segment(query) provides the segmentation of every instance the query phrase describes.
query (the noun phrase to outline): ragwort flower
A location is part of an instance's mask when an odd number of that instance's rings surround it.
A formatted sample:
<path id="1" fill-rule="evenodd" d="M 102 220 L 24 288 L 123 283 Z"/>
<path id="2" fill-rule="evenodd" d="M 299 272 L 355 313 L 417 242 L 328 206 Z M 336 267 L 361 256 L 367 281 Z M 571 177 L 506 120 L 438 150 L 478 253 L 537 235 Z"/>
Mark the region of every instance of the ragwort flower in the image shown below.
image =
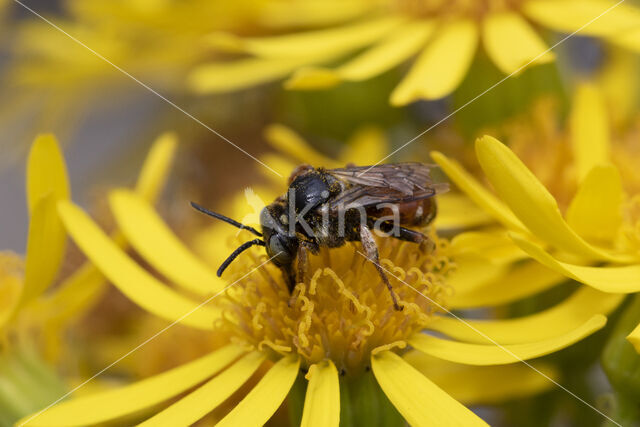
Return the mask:
<path id="1" fill-rule="evenodd" d="M 300 417 L 303 425 L 336 425 L 352 416 L 388 416 L 386 398 L 407 422 L 415 426 L 441 424 L 486 425 L 478 416 L 452 397 L 459 393 L 461 401 L 487 403 L 540 390 L 547 384 L 524 366 L 503 366 L 555 352 L 593 333 L 605 324 L 605 314 L 616 301 L 587 287 L 555 307 L 532 316 L 494 321 L 469 320 L 465 325 L 444 315 L 453 291 L 446 278 L 454 266 L 446 240 L 440 239 L 433 228 L 424 230 L 435 243 L 431 249 L 392 239 L 379 239 L 381 262 L 392 277 L 403 311 L 395 310 L 373 266 L 359 252 L 359 246 L 352 244 L 311 257 L 307 275 L 290 296 L 279 272 L 259 249 L 251 249 L 229 266 L 227 280 L 218 279 L 212 270 L 180 241 L 145 200 L 129 190 L 114 190 L 108 198 L 117 224 L 133 248 L 158 275 L 152 275 L 118 247 L 77 205 L 63 200 L 57 206 L 66 229 L 83 252 L 112 283 L 141 308 L 171 323 L 177 322 L 227 338 L 227 345 L 198 359 L 124 387 L 72 399 L 24 419 L 24 425 L 82 425 L 99 423 L 135 414 L 146 420 L 142 425 L 188 425 L 200 419 L 227 400 L 247 382 L 253 386 L 228 413 L 221 413 L 218 425 L 263 425 L 290 394 L 292 400 L 301 390 L 305 395 Z M 387 396 L 375 404 L 367 404 L 368 411 L 350 415 L 364 397 L 354 391 L 365 380 Z M 244 231 L 227 239 L 214 234 L 207 244 L 231 250 L 248 237 Z M 430 328 L 455 338 L 450 340 L 421 332 Z M 541 365 L 538 369 L 554 377 L 554 373 Z M 292 148 L 305 151 L 307 146 L 296 144 Z M 508 382 L 499 380 L 501 373 L 509 376 Z M 431 374 L 438 384 L 421 373 Z M 256 375 L 261 366 L 267 373 Z M 492 384 L 480 385 L 490 377 Z"/>
<path id="2" fill-rule="evenodd" d="M 486 136 L 476 141 L 476 151 L 479 163 L 498 197 L 493 194 L 457 163 L 436 152 L 431 155 L 457 186 L 507 230 L 518 251 L 534 259 L 555 273 L 588 285 L 600 291 L 615 294 L 634 293 L 640 291 L 640 191 L 637 166 L 639 156 L 636 131 L 613 142 L 605 108 L 597 89 L 586 84 L 578 90 L 570 120 L 570 134 L 551 143 L 539 145 L 566 154 L 558 156 L 539 156 L 541 168 L 557 161 L 564 162 L 557 174 L 547 174 L 545 182 L 566 202 L 559 204 L 552 194 L 512 151 L 494 138 Z M 640 350 L 640 327 L 627 338 Z"/>
<path id="3" fill-rule="evenodd" d="M 65 351 L 62 333 L 85 314 L 101 296 L 106 284 L 104 276 L 90 263 L 86 263 L 67 276 L 59 279 L 65 252 L 66 234 L 57 213 L 57 201 L 70 199 L 70 191 L 65 163 L 54 137 L 50 135 L 40 135 L 35 140 L 30 151 L 27 168 L 27 198 L 30 218 L 26 257 L 8 251 L 0 252 L 0 406 L 0 423 L 10 425 L 16 420 L 45 406 L 64 392 L 65 386 L 48 364 L 64 365 Z M 164 137 L 157 145 L 144 168 L 136 191 L 152 203 L 163 183 L 173 143 L 170 137 Z M 43 356 L 50 364 L 42 362 Z"/>
<path id="4" fill-rule="evenodd" d="M 237 39 L 233 37 L 216 35 L 211 38 L 212 43 L 221 48 L 248 53 L 254 57 L 229 62 L 200 65 L 190 76 L 191 86 L 198 92 L 223 92 L 289 76 L 284 86 L 294 89 L 313 89 L 329 87 L 344 81 L 363 81 L 376 76 L 416 56 L 416 60 L 407 74 L 391 94 L 390 101 L 395 106 L 405 105 L 420 99 L 437 99 L 449 94 L 458 86 L 466 75 L 480 43 L 495 65 L 505 74 L 516 73 L 527 65 L 550 62 L 555 57 L 533 26 L 537 25 L 557 31 L 569 33 L 580 29 L 581 34 L 594 36 L 636 50 L 640 48 L 637 35 L 640 22 L 640 11 L 630 5 L 623 4 L 613 8 L 611 2 L 596 0 L 581 1 L 569 0 L 460 0 L 452 1 L 430 0 L 423 1 L 401 0 L 367 1 L 356 0 L 347 2 L 275 2 L 275 6 L 294 28 L 293 32 L 275 36 Z M 296 31 L 315 16 L 325 17 L 330 13 L 334 20 L 331 27 L 304 32 Z M 336 67 L 319 67 L 319 63 L 336 63 Z"/>
<path id="5" fill-rule="evenodd" d="M 106 283 L 104 276 L 89 262 L 84 263 L 60 282 L 52 292 L 44 293 L 46 289 L 55 283 L 65 250 L 66 234 L 58 217 L 56 203 L 61 200 L 68 200 L 70 196 L 65 164 L 54 137 L 49 134 L 37 138 L 30 152 L 27 174 L 27 197 L 31 215 L 24 279 L 13 312 L 23 324 L 35 324 L 51 332 L 44 335 L 49 354 L 58 354 L 62 348 L 57 332 L 63 326 L 76 319 L 99 299 Z M 144 164 L 135 187 L 135 192 L 150 203 L 154 203 L 164 185 L 176 146 L 175 136 L 167 134 L 158 138 Z M 122 248 L 126 245 L 121 234 L 116 230 L 112 237 Z M 30 267 L 33 262 L 33 272 Z"/>

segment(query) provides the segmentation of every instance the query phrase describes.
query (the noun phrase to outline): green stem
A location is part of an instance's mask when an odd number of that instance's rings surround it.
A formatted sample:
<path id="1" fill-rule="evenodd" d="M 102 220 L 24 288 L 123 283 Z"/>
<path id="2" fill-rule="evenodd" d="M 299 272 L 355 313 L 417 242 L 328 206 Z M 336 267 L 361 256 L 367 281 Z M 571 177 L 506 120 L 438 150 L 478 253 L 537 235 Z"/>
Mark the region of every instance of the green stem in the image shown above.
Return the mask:
<path id="1" fill-rule="evenodd" d="M 602 357 L 602 365 L 614 389 L 614 406 L 615 412 L 613 418 L 618 422 L 624 425 L 640 425 L 640 356 L 631 343 L 626 340 L 626 336 L 640 323 L 640 295 L 636 295 L 631 302 L 625 309 L 621 317 L 617 323 L 605 347 Z"/>

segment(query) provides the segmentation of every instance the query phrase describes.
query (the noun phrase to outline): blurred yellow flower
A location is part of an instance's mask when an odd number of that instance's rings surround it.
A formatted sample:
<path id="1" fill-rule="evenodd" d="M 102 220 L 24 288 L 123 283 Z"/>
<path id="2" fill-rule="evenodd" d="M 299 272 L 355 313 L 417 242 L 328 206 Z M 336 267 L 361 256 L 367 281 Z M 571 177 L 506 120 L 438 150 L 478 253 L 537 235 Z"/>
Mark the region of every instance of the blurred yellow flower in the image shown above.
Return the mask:
<path id="1" fill-rule="evenodd" d="M 242 29 L 248 22 L 251 11 L 260 2 L 210 2 L 198 0 L 178 1 L 153 0 L 131 1 L 117 1 L 95 0 L 91 2 L 72 0 L 65 3 L 66 17 L 52 21 L 74 37 L 115 64 L 148 83 L 172 90 L 181 85 L 180 80 L 189 67 L 210 55 L 209 49 L 197 41 L 209 32 L 224 29 Z M 111 80 L 123 78 L 111 66 L 82 46 L 76 44 L 66 35 L 34 16 L 20 27 L 14 51 L 17 56 L 16 64 L 11 74 L 14 84 L 35 88 L 42 87 L 49 89 L 77 89 L 87 84 L 107 83 Z"/>
<path id="2" fill-rule="evenodd" d="M 546 161 L 564 161 L 560 174 L 546 176 L 551 185 L 556 185 L 557 193 L 564 195 L 567 188 L 576 188 L 569 202 L 560 205 L 540 181 L 510 149 L 492 137 L 485 136 L 476 142 L 476 151 L 479 163 L 498 197 L 493 195 L 453 160 L 436 152 L 431 155 L 454 183 L 508 231 L 511 239 L 521 250 L 554 272 L 602 291 L 617 294 L 640 292 L 640 193 L 637 164 L 640 159 L 635 132 L 625 139 L 611 143 L 606 110 L 596 87 L 585 84 L 578 90 L 570 118 L 570 149 L 566 150 L 563 139 L 556 140 L 555 149 L 569 151 L 568 156 L 547 155 Z M 640 352 L 640 326 L 628 338 Z M 539 158 L 541 164 L 545 163 L 544 155 Z"/>
<path id="3" fill-rule="evenodd" d="M 17 255 L 7 252 L 2 254 L 2 291 L 4 295 L 2 311 L 0 315 L 0 330 L 5 337 L 10 333 L 22 322 L 32 323 L 28 312 L 33 305 L 38 303 L 42 293 L 50 287 L 56 278 L 64 256 L 66 243 L 66 234 L 56 212 L 56 201 L 70 198 L 70 192 L 65 164 L 54 137 L 50 135 L 40 135 L 34 142 L 29 156 L 27 168 L 27 199 L 30 218 L 26 257 L 24 261 Z M 39 316 L 47 317 L 52 312 L 42 312 Z M 23 325 L 20 329 L 29 329 Z"/>
<path id="4" fill-rule="evenodd" d="M 378 239 L 383 267 L 395 278 L 394 287 L 405 310 L 395 311 L 374 267 L 360 254 L 358 245 L 350 244 L 310 258 L 309 273 L 290 296 L 278 270 L 259 249 L 250 250 L 229 267 L 227 280 L 219 279 L 203 260 L 195 256 L 174 234 L 145 199 L 131 191 L 123 189 L 112 191 L 108 199 L 117 224 L 135 251 L 158 275 L 152 275 L 118 247 L 80 208 L 68 201 L 61 201 L 57 208 L 68 233 L 97 268 L 135 304 L 172 325 L 177 323 L 227 338 L 224 347 L 163 373 L 120 388 L 73 399 L 23 419 L 26 425 L 87 425 L 138 414 L 146 425 L 190 425 L 214 410 L 251 378 L 258 381 L 236 406 L 220 416 L 219 425 L 263 425 L 289 396 L 297 393 L 299 382 L 305 395 L 300 417 L 303 425 L 337 425 L 353 408 L 357 384 L 368 381 L 384 393 L 366 416 L 387 415 L 398 412 L 409 424 L 418 426 L 448 423 L 485 426 L 482 420 L 458 401 L 490 403 L 540 391 L 557 375 L 545 365 L 536 365 L 537 372 L 524 366 L 503 366 L 549 354 L 571 345 L 604 326 L 606 313 L 618 304 L 619 297 L 584 288 L 556 306 L 531 316 L 502 320 L 460 320 L 446 315 L 445 310 L 458 308 L 450 302 L 456 290 L 447 280 L 455 266 L 451 247 L 432 229 L 423 230 L 435 241 L 432 250 L 392 239 Z M 227 253 L 244 239 L 209 234 L 207 243 L 200 237 L 198 245 L 216 246 Z M 275 127 L 269 131 L 287 133 L 288 152 L 315 154 L 287 128 Z M 426 329 L 442 332 L 450 339 L 421 332 Z M 455 273 L 478 274 L 467 262 L 468 271 Z M 254 375 L 261 366 L 267 369 L 263 376 Z M 489 293 L 486 305 L 492 305 L 491 296 L 502 297 Z M 359 152 L 353 150 L 351 159 L 358 159 Z M 322 157 L 316 154 L 309 161 Z"/>
<path id="5" fill-rule="evenodd" d="M 64 393 L 65 387 L 51 368 L 42 362 L 42 357 L 66 369 L 63 333 L 73 322 L 77 322 L 100 297 L 106 280 L 93 265 L 87 263 L 60 281 L 56 286 L 65 252 L 66 234 L 58 217 L 56 207 L 57 201 L 70 199 L 70 192 L 65 163 L 55 138 L 49 134 L 36 137 L 30 152 L 27 167 L 27 198 L 30 215 L 29 233 L 25 258 L 8 251 L 0 252 L 0 409 L 0 424 L 12 425 L 15 420 L 43 407 Z M 148 200 L 154 200 L 166 173 L 166 161 L 160 151 L 170 154 L 173 143 L 165 138 L 154 151 L 144 169 L 138 189 Z"/>
<path id="6" fill-rule="evenodd" d="M 184 77 L 195 64 L 213 57 L 211 49 L 200 40 L 212 31 L 231 30 L 242 32 L 251 27 L 252 17 L 258 11 L 261 0 L 216 1 L 196 0 L 91 0 L 70 0 L 61 3 L 59 14 L 46 13 L 36 5 L 26 4 L 58 28 L 25 10 L 18 3 L 10 2 L 16 10 L 27 15 L 26 19 L 18 21 L 11 27 L 11 43 L 1 86 L 4 97 L 13 101 L 0 108 L 0 123 L 5 130 L 21 135 L 26 123 L 36 122 L 40 128 L 53 129 L 56 134 L 70 137 L 80 122 L 96 109 L 108 109 L 125 101 L 128 107 L 137 92 L 147 96 L 144 88 L 132 91 L 135 84 L 130 75 L 164 96 L 173 100 L 177 94 L 185 95 Z M 113 66 L 131 74 L 126 76 Z M 15 137 L 7 140 L 16 141 L 25 138 Z"/>
<path id="7" fill-rule="evenodd" d="M 325 1 L 274 2 L 287 22 L 296 29 L 305 26 L 314 17 L 331 15 L 337 25 L 322 29 L 303 32 L 295 30 L 287 34 L 268 37 L 238 38 L 223 34 L 212 35 L 209 39 L 212 46 L 231 51 L 248 53 L 254 57 L 223 63 L 217 62 L 198 66 L 189 77 L 193 89 L 200 93 L 223 92 L 289 76 L 284 86 L 291 89 L 315 89 L 333 86 L 343 81 L 363 81 L 376 76 L 416 56 L 417 58 L 408 73 L 390 95 L 391 105 L 402 106 L 421 99 L 437 99 L 452 93 L 465 77 L 480 43 L 495 65 L 505 74 L 517 73 L 530 64 L 547 63 L 555 58 L 535 28 L 536 25 L 568 34 L 580 29 L 580 34 L 594 36 L 637 51 L 640 47 L 639 30 L 640 10 L 630 5 L 601 0 L 469 0 L 440 1 L 385 0 L 381 1 L 352 0 L 343 2 Z M 339 61 L 339 66 L 323 67 L 318 65 Z"/>

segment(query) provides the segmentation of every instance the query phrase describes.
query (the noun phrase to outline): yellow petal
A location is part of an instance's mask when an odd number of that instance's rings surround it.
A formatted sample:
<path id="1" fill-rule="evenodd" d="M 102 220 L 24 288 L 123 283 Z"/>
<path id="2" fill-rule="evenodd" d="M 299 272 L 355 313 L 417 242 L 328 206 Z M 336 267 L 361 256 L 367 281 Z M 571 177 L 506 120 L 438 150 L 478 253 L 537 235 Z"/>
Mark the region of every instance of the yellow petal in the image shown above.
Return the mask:
<path id="1" fill-rule="evenodd" d="M 287 188 L 287 179 L 291 173 L 300 163 L 291 161 L 281 155 L 272 153 L 268 153 L 258 157 L 264 164 L 268 164 L 270 168 L 276 171 L 281 176 L 279 176 L 264 168 L 259 169 L 267 179 L 269 179 L 273 184 L 277 186 L 276 188 Z"/>
<path id="2" fill-rule="evenodd" d="M 495 366 L 472 366 L 449 362 L 426 355 L 417 351 L 413 350 L 402 357 L 409 363 L 458 401 L 466 405 L 495 405 L 516 399 L 520 399 L 532 396 L 548 390 L 556 386 L 548 378 L 559 380 L 559 372 L 550 366 L 538 363 L 530 363 L 536 370 L 523 364 Z"/>
<path id="3" fill-rule="evenodd" d="M 374 164 L 387 155 L 389 151 L 388 142 L 387 138 L 383 130 L 378 127 L 368 126 L 360 129 L 353 134 L 349 139 L 346 146 L 342 150 L 339 157 L 339 162 L 343 165 L 350 163 L 358 165 L 369 165 Z"/>
<path id="4" fill-rule="evenodd" d="M 19 306 L 23 306 L 35 298 L 48 288 L 56 277 L 64 256 L 66 243 L 66 236 L 64 228 L 58 216 L 57 208 L 57 200 L 52 192 L 48 196 L 42 197 L 37 201 L 32 209 L 27 241 L 27 251 L 25 265 L 24 285 L 20 300 Z"/>
<path id="5" fill-rule="evenodd" d="M 384 350 L 371 358 L 373 372 L 381 388 L 392 403 L 410 425 L 415 426 L 436 426 L 443 425 L 476 426 L 486 426 L 487 424 L 472 412 L 445 392 L 396 354 Z"/>
<path id="6" fill-rule="evenodd" d="M 27 417 L 17 424 L 31 426 L 79 426 L 104 422 L 147 408 L 162 402 L 185 391 L 218 372 L 242 354 L 243 350 L 236 346 L 227 346 L 201 358 L 152 377 L 127 386 L 69 400 L 53 407 L 32 418 Z"/>
<path id="7" fill-rule="evenodd" d="M 164 410 L 139 425 L 147 427 L 154 426 L 164 426 L 168 427 L 189 426 L 196 422 L 223 402 L 243 385 L 256 371 L 265 359 L 264 354 L 253 352 L 246 355 L 212 379 Z"/>
<path id="8" fill-rule="evenodd" d="M 369 79 L 381 74 L 405 61 L 414 55 L 426 42 L 434 30 L 435 24 L 431 21 L 415 21 L 407 24 L 393 34 L 386 37 L 354 58 L 334 69 L 318 68 L 308 68 L 299 70 L 290 78 L 286 84 L 288 88 L 320 88 L 333 86 L 343 80 L 352 81 L 361 81 Z"/>
<path id="9" fill-rule="evenodd" d="M 320 426 L 325 427 L 338 426 L 340 419 L 340 394 L 338 374 L 337 370 L 332 361 L 328 360 L 310 366 L 307 376 L 309 382 L 307 388 L 302 419 L 301 426 L 308 427 Z"/>
<path id="10" fill-rule="evenodd" d="M 484 288 L 486 284 L 495 282 L 508 273 L 511 265 L 487 263 L 485 259 L 477 257 L 461 257 L 456 258 L 456 268 L 452 270 L 447 278 L 447 283 L 456 291 L 452 297 L 470 292 L 474 292 L 477 289 Z"/>
<path id="11" fill-rule="evenodd" d="M 551 308 L 535 314 L 518 318 L 498 320 L 468 320 L 462 321 L 452 317 L 441 317 L 429 324 L 428 329 L 441 332 L 450 337 L 465 342 L 489 344 L 492 340 L 501 344 L 516 344 L 547 340 L 559 335 L 565 334 L 577 328 L 596 314 L 608 314 L 616 308 L 624 299 L 624 295 L 604 293 L 588 287 L 582 287 L 565 300 Z"/>
<path id="12" fill-rule="evenodd" d="M 324 0 L 320 2 L 291 2 L 286 0 L 282 1 L 273 1 L 263 5 L 259 18 L 261 24 L 273 28 L 301 28 L 318 27 L 330 25 L 354 19 L 370 10 L 371 4 L 366 1 L 352 1 L 346 2 L 342 0 Z"/>
<path id="13" fill-rule="evenodd" d="M 628 266 L 614 267 L 595 267 L 576 265 L 562 262 L 556 259 L 542 248 L 517 235 L 512 235 L 513 241 L 532 257 L 542 264 L 567 277 L 590 286 L 604 292 L 619 293 L 630 293 L 640 291 L 640 265 L 638 264 Z"/>
<path id="14" fill-rule="evenodd" d="M 628 49 L 635 53 L 640 53 L 640 29 L 635 29 L 637 30 L 632 30 L 622 33 L 619 36 L 615 36 L 611 41 L 617 45 L 623 48 Z"/>
<path id="15" fill-rule="evenodd" d="M 230 92 L 249 87 L 281 79 L 297 68 L 306 65 L 329 59 L 324 57 L 320 58 L 313 58 L 251 58 L 222 63 L 216 62 L 202 64 L 194 68 L 187 77 L 187 86 L 196 93 L 201 94 Z"/>
<path id="16" fill-rule="evenodd" d="M 276 58 L 309 57 L 318 54 L 343 54 L 367 45 L 373 42 L 400 25 L 404 21 L 397 14 L 385 17 L 333 28 L 261 38 L 250 38 L 236 39 L 228 35 L 212 35 L 209 40 L 214 44 L 224 44 L 219 47 L 230 47 L 265 58 Z"/>
<path id="17" fill-rule="evenodd" d="M 54 200 L 63 199 L 69 199 L 70 195 L 70 191 L 67 173 L 64 159 L 54 136 L 49 134 L 38 135 L 31 148 L 28 159 L 27 168 L 27 200 L 29 212 L 32 212 L 38 200 L 50 194 Z"/>
<path id="18" fill-rule="evenodd" d="M 300 163 L 310 164 L 317 167 L 320 166 L 338 165 L 335 161 L 329 159 L 322 155 L 304 140 L 301 136 L 291 129 L 285 126 L 278 124 L 272 124 L 265 129 L 265 137 L 269 144 L 276 149 L 284 154 L 293 158 Z M 289 170 L 287 176 L 293 171 Z"/>
<path id="19" fill-rule="evenodd" d="M 426 354 L 453 362 L 465 364 L 482 366 L 508 364 L 543 356 L 565 348 L 577 342 L 603 327 L 606 322 L 606 316 L 596 315 L 578 327 L 569 332 L 547 340 L 522 344 L 516 344 L 500 346 L 494 344 L 488 345 L 463 343 L 444 339 L 419 333 L 415 335 L 408 341 L 414 348 Z"/>
<path id="20" fill-rule="evenodd" d="M 0 277 L 0 330 L 2 330 L 4 324 L 10 320 L 14 313 L 22 292 L 23 283 L 23 279 L 20 274 L 5 274 L 4 271 Z M 5 262 L 5 254 L 0 253 L 0 268 L 5 268 L 1 264 Z M 11 262 L 8 259 L 7 262 Z"/>
<path id="21" fill-rule="evenodd" d="M 607 111 L 610 119 L 609 125 L 613 129 L 619 126 L 623 128 L 636 115 L 636 98 L 634 94 L 638 93 L 640 86 L 640 82 L 634 78 L 638 71 L 638 64 L 635 57 L 622 49 L 607 48 L 607 59 L 601 70 L 597 74 L 595 82 L 606 100 Z M 629 32 L 629 41 L 633 43 L 635 52 L 640 54 L 640 27 L 639 31 Z M 622 40 L 627 40 L 626 36 Z M 631 44 L 628 48 L 632 48 Z"/>
<path id="22" fill-rule="evenodd" d="M 139 195 L 152 204 L 156 201 L 167 180 L 177 147 L 177 136 L 173 133 L 168 132 L 159 136 L 153 144 L 147 156 L 139 174 L 135 189 Z"/>
<path id="23" fill-rule="evenodd" d="M 590 258 L 612 259 L 612 255 L 594 247 L 581 238 L 563 219 L 555 199 L 542 184 L 509 148 L 494 138 L 485 136 L 476 141 L 476 151 L 479 162 L 487 177 L 502 200 L 510 207 L 512 211 L 528 228 L 533 235 L 561 250 Z"/>
<path id="24" fill-rule="evenodd" d="M 395 106 L 402 106 L 420 99 L 440 99 L 455 90 L 465 76 L 474 56 L 478 40 L 478 29 L 476 24 L 469 20 L 459 20 L 446 24 L 442 28 L 437 30 L 437 35 L 433 38 L 413 65 L 408 74 L 395 89 L 391 95 L 391 103 Z"/>
<path id="25" fill-rule="evenodd" d="M 314 90 L 331 88 L 337 85 L 341 82 L 340 76 L 332 70 L 328 68 L 316 66 L 305 66 L 296 70 L 283 84 L 286 89 L 295 90 Z"/>
<path id="26" fill-rule="evenodd" d="M 215 275 L 206 265 L 192 254 L 167 226 L 150 205 L 132 191 L 122 189 L 113 191 L 109 196 L 110 205 L 116 221 L 128 241 L 137 252 L 158 271 L 175 283 L 193 292 L 203 295 L 215 293 L 223 289 L 226 283 Z"/>
<path id="27" fill-rule="evenodd" d="M 499 264 L 508 264 L 528 257 L 510 238 L 507 232 L 500 230 L 491 230 L 489 231 L 476 231 L 464 232 L 456 235 L 451 241 L 450 249 L 451 251 L 449 255 L 456 258 L 463 256 L 470 256 L 480 258 L 492 263 Z"/>
<path id="28" fill-rule="evenodd" d="M 560 1 L 554 0 L 531 0 L 524 3 L 523 11 L 528 17 L 542 25 L 561 32 L 570 33 L 580 29 L 580 34 L 585 35 L 604 36 L 616 34 L 630 29 L 637 28 L 640 24 L 640 14 L 637 9 L 629 5 L 621 4 L 606 0 L 564 0 Z"/>
<path id="29" fill-rule="evenodd" d="M 432 21 L 415 21 L 407 24 L 393 34 L 379 42 L 375 45 L 336 69 L 337 74 L 343 79 L 353 81 L 362 81 L 376 76 L 400 64 L 415 54 L 423 46 L 434 31 L 436 24 Z"/>
<path id="30" fill-rule="evenodd" d="M 131 300 L 146 310 L 169 321 L 178 321 L 193 327 L 207 330 L 212 329 L 214 320 L 218 317 L 218 313 L 215 309 L 205 306 L 199 306 L 196 302 L 178 294 L 155 278 L 139 266 L 120 249 L 81 209 L 69 202 L 59 202 L 58 211 L 68 232 L 86 256 L 100 269 L 103 274 Z"/>
<path id="31" fill-rule="evenodd" d="M 40 316 L 45 322 L 66 322 L 78 317 L 98 300 L 105 289 L 106 279 L 92 263 L 86 262 L 49 294 L 34 303 L 29 309 L 33 317 Z M 150 203 L 154 203 L 165 184 L 177 146 L 177 141 L 175 135 L 171 133 L 165 133 L 156 140 L 150 150 L 140 171 L 136 185 L 136 192 Z M 124 246 L 124 238 L 119 231 L 111 236 L 120 246 Z"/>
<path id="32" fill-rule="evenodd" d="M 583 180 L 593 167 L 607 163 L 610 159 L 610 149 L 608 115 L 602 96 L 596 87 L 590 84 L 582 84 L 577 90 L 573 100 L 573 107 L 570 117 L 570 125 L 573 154 L 579 180 Z"/>
<path id="33" fill-rule="evenodd" d="M 456 309 L 503 305 L 530 296 L 555 286 L 567 280 L 565 276 L 535 262 L 531 261 L 516 265 L 504 272 L 498 271 L 498 274 L 487 278 L 475 277 L 476 268 L 470 268 L 466 275 L 458 277 L 464 268 L 464 264 L 460 265 L 459 270 L 455 272 L 448 282 L 456 291 L 448 303 L 450 307 Z M 461 281 L 469 282 L 463 288 Z M 469 283 L 475 284 L 469 287 Z"/>
<path id="34" fill-rule="evenodd" d="M 609 243 L 614 241 L 622 221 L 623 188 L 619 172 L 613 165 L 608 166 L 595 166 L 585 177 L 571 203 L 566 214 L 568 224 L 579 234 L 584 238 Z"/>
<path id="35" fill-rule="evenodd" d="M 534 63 L 541 64 L 554 60 L 554 54 L 548 50 L 547 46 L 525 19 L 515 12 L 499 12 L 490 14 L 482 23 L 482 38 L 485 49 L 492 60 L 503 73 L 510 74 L 522 71 L 523 67 Z"/>
<path id="36" fill-rule="evenodd" d="M 491 193 L 459 164 L 456 160 L 450 159 L 438 152 L 432 152 L 431 156 L 446 174 L 451 181 L 475 203 L 490 215 L 497 221 L 503 224 L 506 228 L 527 232 L 526 228 L 500 200 Z"/>
<path id="37" fill-rule="evenodd" d="M 31 301 L 49 287 L 56 277 L 65 252 L 66 244 L 66 235 L 57 213 L 56 206 L 57 201 L 69 199 L 70 195 L 69 185 L 65 163 L 54 135 L 45 134 L 37 137 L 30 150 L 27 167 L 27 199 L 29 211 L 31 215 L 28 234 L 24 284 L 19 304 L 15 306 L 15 310 Z"/>
<path id="38" fill-rule="evenodd" d="M 295 356 L 290 356 L 281 359 L 274 365 L 269 370 L 253 389 L 248 393 L 246 397 L 231 410 L 217 425 L 218 427 L 229 426 L 257 426 L 265 424 L 278 408 L 284 400 L 289 392 L 298 374 L 300 359 Z"/>
<path id="39" fill-rule="evenodd" d="M 640 323 L 626 338 L 634 347 L 636 351 L 640 354 Z"/>
<path id="40" fill-rule="evenodd" d="M 40 316 L 43 323 L 60 322 L 69 321 L 79 317 L 83 311 L 92 306 L 100 298 L 105 288 L 105 277 L 90 263 L 86 263 L 72 274 L 67 278 L 49 294 L 35 301 L 29 309 L 36 315 Z"/>
<path id="41" fill-rule="evenodd" d="M 481 209 L 474 203 L 466 195 L 449 192 L 438 196 L 437 202 L 439 211 L 436 217 L 435 222 L 437 229 L 460 229 L 471 228 L 482 225 L 488 224 L 492 219 L 486 212 Z"/>

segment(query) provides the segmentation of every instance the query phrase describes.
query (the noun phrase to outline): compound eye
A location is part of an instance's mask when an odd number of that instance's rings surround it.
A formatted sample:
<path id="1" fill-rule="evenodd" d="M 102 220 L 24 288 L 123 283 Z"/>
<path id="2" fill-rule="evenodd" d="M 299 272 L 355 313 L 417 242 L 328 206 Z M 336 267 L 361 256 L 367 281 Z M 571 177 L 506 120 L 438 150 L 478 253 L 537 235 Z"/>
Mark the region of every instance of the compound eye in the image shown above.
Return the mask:
<path id="1" fill-rule="evenodd" d="M 268 252 L 270 257 L 273 257 L 272 261 L 275 265 L 281 266 L 289 264 L 293 261 L 288 247 L 285 242 L 278 234 L 272 236 L 269 240 Z"/>

